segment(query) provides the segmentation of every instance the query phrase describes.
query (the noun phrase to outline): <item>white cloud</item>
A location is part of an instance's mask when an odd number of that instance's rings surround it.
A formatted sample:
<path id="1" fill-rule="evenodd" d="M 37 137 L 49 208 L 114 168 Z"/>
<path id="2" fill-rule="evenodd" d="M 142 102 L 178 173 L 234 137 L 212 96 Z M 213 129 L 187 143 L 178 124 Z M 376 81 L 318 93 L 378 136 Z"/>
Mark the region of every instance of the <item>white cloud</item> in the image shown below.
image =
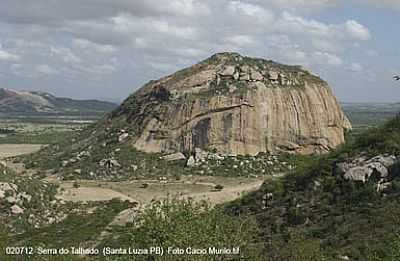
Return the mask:
<path id="1" fill-rule="evenodd" d="M 365 52 L 367 56 L 371 57 L 375 57 L 379 56 L 379 53 L 375 50 L 369 49 L 371 50 L 366 50 Z"/>
<path id="2" fill-rule="evenodd" d="M 270 2 L 274 5 L 280 8 L 291 9 L 307 9 L 305 10 L 320 9 L 328 8 L 334 6 L 335 6 L 341 1 L 339 0 L 272 0 L 268 0 L 264 2 Z"/>
<path id="3" fill-rule="evenodd" d="M 138 37 L 132 40 L 133 44 L 134 47 L 143 48 L 147 46 L 148 46 L 148 41 L 142 37 Z"/>
<path id="4" fill-rule="evenodd" d="M 203 1 L 193 0 L 172 0 L 165 4 L 161 4 L 157 1 L 153 4 L 161 6 L 166 6 L 166 10 L 175 14 L 179 14 L 188 16 L 199 15 L 205 15 L 210 14 L 210 10 L 206 3 L 201 2 Z"/>
<path id="5" fill-rule="evenodd" d="M 117 68 L 113 65 L 112 64 L 94 65 L 89 65 L 75 64 L 77 65 L 71 66 L 72 70 L 74 70 L 78 73 L 83 75 L 86 76 L 92 77 L 92 79 L 100 79 L 115 72 Z"/>
<path id="6" fill-rule="evenodd" d="M 384 8 L 388 8 L 392 9 L 392 8 L 396 9 L 400 9 L 400 1 L 396 0 L 357 0 L 362 3 L 367 3 L 372 5 L 376 7 Z"/>
<path id="7" fill-rule="evenodd" d="M 173 49 L 172 52 L 176 53 L 176 54 L 181 56 L 193 58 L 197 58 L 202 56 L 206 56 L 208 53 L 205 51 L 200 49 L 194 48 L 193 48 L 187 47 L 189 48 L 185 48 Z"/>
<path id="8" fill-rule="evenodd" d="M 73 39 L 73 45 L 78 47 L 82 49 L 93 51 L 101 53 L 112 53 L 118 50 L 117 49 L 117 48 L 111 45 L 104 45 L 95 43 L 85 39 L 75 38 L 77 39 Z"/>
<path id="9" fill-rule="evenodd" d="M 196 28 L 190 26 L 184 25 L 176 25 L 171 22 L 161 18 L 140 18 L 132 16 L 128 14 L 118 14 L 120 15 L 110 18 L 110 20 L 112 23 L 112 30 L 116 30 L 122 34 L 129 34 L 132 38 L 134 33 L 151 33 L 153 37 L 155 33 L 156 34 L 160 34 L 167 35 L 171 37 L 181 38 L 186 39 L 192 39 L 196 37 L 197 33 Z"/>
<path id="10" fill-rule="evenodd" d="M 364 70 L 363 66 L 359 63 L 354 62 L 353 64 L 352 62 L 348 68 L 348 70 L 349 70 L 353 72 L 360 72 Z"/>
<path id="11" fill-rule="evenodd" d="M 255 42 L 254 38 L 248 35 L 233 35 L 235 36 L 230 36 L 225 38 L 225 39 L 228 43 L 233 44 L 239 46 L 248 46 L 254 44 Z"/>
<path id="12" fill-rule="evenodd" d="M 245 15 L 249 16 L 253 16 L 261 14 L 265 12 L 265 9 L 264 9 L 258 5 L 247 3 L 240 1 L 233 1 L 229 3 L 229 7 L 228 7 L 232 12 L 245 14 Z"/>
<path id="13" fill-rule="evenodd" d="M 60 1 L 38 0 L 33 1 L 19 0 L 2 0 L 2 7 L 0 10 L 0 19 L 9 23 L 32 24 L 37 24 L 57 27 L 66 21 L 89 20 L 99 20 L 117 15 L 122 12 L 141 17 L 158 17 L 166 15 L 187 17 L 208 15 L 210 12 L 209 6 L 203 1 L 199 0 L 171 0 L 167 1 L 151 0 L 91 0 L 76 0 Z"/>
<path id="14" fill-rule="evenodd" d="M 296 52 L 291 53 L 290 57 L 295 61 L 302 62 L 303 64 L 306 60 L 308 56 L 306 52 L 299 50 L 294 51 Z"/>
<path id="15" fill-rule="evenodd" d="M 364 26 L 356 21 L 354 20 L 348 20 L 346 23 L 346 29 L 349 35 L 356 39 L 361 40 L 368 40 L 372 37 L 371 36 L 369 29 Z"/>
<path id="16" fill-rule="evenodd" d="M 171 63 L 155 62 L 148 62 L 147 64 L 152 68 L 157 71 L 164 73 L 174 72 L 172 71 L 177 70 L 176 66 L 172 65 Z"/>
<path id="17" fill-rule="evenodd" d="M 242 1 L 230 1 L 228 7 L 228 11 L 233 15 L 234 19 L 242 20 L 247 23 L 252 24 L 256 23 L 263 24 L 264 27 L 267 26 L 274 21 L 275 17 L 274 13 L 270 10 L 256 4 L 247 3 Z"/>
<path id="18" fill-rule="evenodd" d="M 371 34 L 368 28 L 358 22 L 354 20 L 349 20 L 342 24 L 328 24 L 311 19 L 307 19 L 302 17 L 285 11 L 277 22 L 276 29 L 287 33 L 298 34 L 307 34 L 314 37 L 319 37 L 319 42 L 317 41 L 313 42 L 319 45 L 325 45 L 327 48 L 327 40 L 334 39 L 346 38 L 349 36 L 357 40 L 368 40 L 371 38 Z"/>
<path id="19" fill-rule="evenodd" d="M 82 59 L 77 56 L 70 48 L 60 47 L 51 46 L 50 49 L 50 55 L 54 57 L 56 57 L 60 59 L 64 62 L 69 64 L 72 63 L 81 63 L 82 61 Z"/>
<path id="20" fill-rule="evenodd" d="M 299 64 L 305 66 L 310 66 L 310 63 L 309 56 L 306 52 L 302 50 L 292 49 L 288 49 L 280 54 L 282 61 L 283 62 L 291 64 Z"/>
<path id="21" fill-rule="evenodd" d="M 187 39 L 192 39 L 196 37 L 197 33 L 195 28 L 187 26 L 179 26 L 173 25 L 170 23 L 166 21 L 158 20 L 155 20 L 151 21 L 150 26 L 153 32 L 158 33 L 166 34 L 177 37 Z"/>
<path id="22" fill-rule="evenodd" d="M 20 60 L 21 57 L 20 56 L 9 52 L 3 49 L 1 43 L 0 45 L 0 60 L 7 61 L 16 61 Z"/>
<path id="23" fill-rule="evenodd" d="M 313 57 L 317 63 L 324 65 L 325 64 L 333 66 L 340 66 L 343 64 L 343 60 L 339 57 L 334 54 L 333 54 L 326 52 L 314 52 L 313 55 Z"/>
<path id="24" fill-rule="evenodd" d="M 331 26 L 315 20 L 308 20 L 302 17 L 294 15 L 290 13 L 285 11 L 280 19 L 277 24 L 277 30 L 288 33 L 302 34 L 306 34 L 321 37 L 329 37 L 333 36 L 334 32 L 333 27 Z"/>
<path id="25" fill-rule="evenodd" d="M 343 47 L 339 45 L 334 41 L 332 41 L 329 39 L 314 38 L 310 40 L 313 46 L 314 47 L 318 50 L 320 51 L 331 52 L 337 52 L 342 50 L 343 48 Z"/>
<path id="26" fill-rule="evenodd" d="M 53 68 L 46 64 L 40 64 L 42 65 L 37 65 L 35 68 L 36 72 L 43 75 L 52 75 L 59 74 L 59 71 Z"/>

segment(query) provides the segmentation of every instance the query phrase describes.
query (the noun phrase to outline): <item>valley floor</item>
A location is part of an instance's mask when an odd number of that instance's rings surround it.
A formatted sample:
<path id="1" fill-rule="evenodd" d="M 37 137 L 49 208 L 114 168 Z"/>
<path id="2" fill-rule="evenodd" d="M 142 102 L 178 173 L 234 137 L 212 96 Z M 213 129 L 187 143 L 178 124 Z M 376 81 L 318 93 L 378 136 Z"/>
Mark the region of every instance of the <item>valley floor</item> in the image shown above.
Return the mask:
<path id="1" fill-rule="evenodd" d="M 207 200 L 212 205 L 220 204 L 235 200 L 244 194 L 258 189 L 267 177 L 250 178 L 201 176 L 185 176 L 178 180 L 138 180 L 119 182 L 108 182 L 87 180 L 69 181 L 60 181 L 55 174 L 45 179 L 49 182 L 59 185 L 58 199 L 74 202 L 105 201 L 115 198 L 136 202 L 142 205 L 147 204 L 154 200 L 170 197 L 184 198 L 186 199 L 191 198 L 196 201 Z M 5 159 L 11 157 L 32 153 L 37 151 L 45 145 L 31 144 L 0 144 L 0 159 Z M 7 160 L 7 166 L 14 170 L 18 174 L 31 172 L 26 170 L 22 164 L 17 164 Z M 214 190 L 216 185 L 224 186 L 222 190 Z M 77 183 L 79 187 L 75 187 L 73 183 Z M 145 183 L 146 188 L 142 188 Z"/>

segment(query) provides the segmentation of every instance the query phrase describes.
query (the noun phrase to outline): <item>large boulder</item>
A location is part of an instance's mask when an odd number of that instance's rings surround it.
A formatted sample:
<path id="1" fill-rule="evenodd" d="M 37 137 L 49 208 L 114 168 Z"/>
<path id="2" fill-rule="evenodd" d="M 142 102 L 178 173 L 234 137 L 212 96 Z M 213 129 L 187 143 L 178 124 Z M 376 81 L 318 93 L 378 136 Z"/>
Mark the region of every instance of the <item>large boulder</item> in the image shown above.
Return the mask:
<path id="1" fill-rule="evenodd" d="M 161 157 L 161 159 L 168 161 L 176 161 L 185 160 L 186 158 L 184 154 L 180 152 L 176 153 L 175 153 L 167 155 Z"/>
<path id="2" fill-rule="evenodd" d="M 23 210 L 20 206 L 16 205 L 13 205 L 10 209 L 11 213 L 15 215 L 23 214 L 24 212 L 24 208 Z"/>
<path id="3" fill-rule="evenodd" d="M 389 169 L 397 162 L 397 158 L 392 155 L 379 155 L 375 157 L 370 158 L 363 156 L 358 157 L 348 162 L 341 162 L 336 165 L 337 170 L 346 180 L 360 181 L 364 183 L 371 179 L 372 176 L 377 179 L 379 184 L 385 183 L 389 178 Z"/>
<path id="4" fill-rule="evenodd" d="M 298 66 L 288 66 L 265 60 L 246 57 L 233 53 L 220 53 L 191 67 L 156 81 L 151 81 L 126 100 L 106 121 L 111 126 L 115 123 L 125 122 L 135 135 L 128 136 L 131 143 L 138 150 L 155 153 L 171 153 L 182 152 L 186 154 L 193 154 L 195 148 L 210 149 L 222 154 L 237 155 L 255 155 L 261 152 L 283 151 L 302 154 L 321 153 L 327 152 L 344 142 L 344 132 L 351 127 L 340 106 L 326 82 Z"/>

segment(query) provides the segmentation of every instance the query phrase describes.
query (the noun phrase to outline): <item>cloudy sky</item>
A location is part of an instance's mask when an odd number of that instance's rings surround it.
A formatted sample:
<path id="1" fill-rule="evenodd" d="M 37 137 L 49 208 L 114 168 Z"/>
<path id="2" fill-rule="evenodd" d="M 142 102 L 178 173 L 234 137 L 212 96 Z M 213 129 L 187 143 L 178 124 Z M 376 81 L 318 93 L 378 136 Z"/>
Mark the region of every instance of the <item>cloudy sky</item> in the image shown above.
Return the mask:
<path id="1" fill-rule="evenodd" d="M 217 52 L 234 51 L 244 55 L 262 57 L 290 64 L 301 64 L 320 75 L 330 83 L 339 100 L 349 102 L 391 102 L 400 101 L 400 83 L 393 81 L 392 76 L 400 71 L 400 0 L 171 0 L 2 0 L 0 11 L 0 87 L 23 90 L 37 90 L 48 91 L 60 96 L 121 100 L 144 83 L 200 61 Z"/>

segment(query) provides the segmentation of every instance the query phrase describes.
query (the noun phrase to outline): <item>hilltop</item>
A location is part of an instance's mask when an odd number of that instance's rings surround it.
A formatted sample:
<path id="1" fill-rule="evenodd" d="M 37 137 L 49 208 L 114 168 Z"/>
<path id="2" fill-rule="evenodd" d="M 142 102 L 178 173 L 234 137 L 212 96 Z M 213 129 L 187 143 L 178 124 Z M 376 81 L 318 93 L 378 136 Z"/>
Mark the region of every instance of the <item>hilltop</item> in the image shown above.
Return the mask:
<path id="1" fill-rule="evenodd" d="M 108 126 L 114 126 L 118 123 L 130 133 L 129 141 L 136 149 L 146 152 L 171 153 L 178 152 L 190 154 L 197 148 L 216 151 L 223 154 L 240 155 L 255 155 L 261 152 L 277 152 L 281 151 L 304 154 L 321 153 L 327 152 L 344 142 L 344 134 L 351 126 L 327 83 L 315 75 L 297 66 L 285 65 L 263 59 L 246 57 L 236 53 L 219 53 L 197 64 L 156 81 L 151 81 L 128 98 L 107 119 Z"/>

